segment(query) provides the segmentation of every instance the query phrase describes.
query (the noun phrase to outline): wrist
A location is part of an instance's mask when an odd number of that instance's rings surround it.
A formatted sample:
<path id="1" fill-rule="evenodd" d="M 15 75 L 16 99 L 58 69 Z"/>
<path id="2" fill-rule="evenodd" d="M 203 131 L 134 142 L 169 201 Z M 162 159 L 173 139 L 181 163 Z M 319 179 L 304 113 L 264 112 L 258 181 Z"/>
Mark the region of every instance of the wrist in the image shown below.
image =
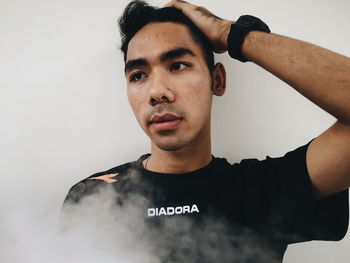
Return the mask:
<path id="1" fill-rule="evenodd" d="M 220 37 L 219 41 L 221 44 L 221 51 L 220 53 L 226 52 L 228 49 L 228 42 L 227 40 L 231 29 L 231 25 L 235 23 L 236 22 L 232 21 L 231 21 L 226 20 L 222 21 L 222 24 L 220 32 Z"/>

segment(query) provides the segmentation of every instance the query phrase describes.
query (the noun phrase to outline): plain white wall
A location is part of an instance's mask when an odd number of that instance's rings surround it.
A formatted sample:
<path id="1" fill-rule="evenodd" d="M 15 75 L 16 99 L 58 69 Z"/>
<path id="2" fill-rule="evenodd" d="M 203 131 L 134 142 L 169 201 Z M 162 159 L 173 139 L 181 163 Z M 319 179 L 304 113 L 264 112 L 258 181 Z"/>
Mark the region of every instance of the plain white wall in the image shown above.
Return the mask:
<path id="1" fill-rule="evenodd" d="M 66 0 L 57 1 L 47 0 L 0 0 L 0 112 L 1 122 L 0 139 L 1 143 L 0 226 L 1 235 L 5 235 L 16 241 L 16 230 L 30 222 L 40 222 L 42 216 L 53 220 L 58 213 L 62 201 L 71 185 L 92 174 L 138 158 L 142 154 L 149 151 L 149 141 L 138 126 L 127 101 L 122 56 L 118 49 L 120 42 L 117 20 L 128 1 Z M 224 54 L 216 56 L 216 60 L 225 64 L 228 75 L 228 89 L 224 97 L 215 98 L 213 110 L 213 155 L 226 157 L 230 162 L 237 162 L 243 158 L 263 158 L 267 155 L 279 156 L 304 144 L 330 126 L 336 120 L 300 95 L 281 81 L 252 63 L 241 63 Z M 282 1 L 222 1 L 193 1 L 193 3 L 204 6 L 220 17 L 235 20 L 242 14 L 251 14 L 259 17 L 267 23 L 273 32 L 314 43 L 350 57 L 349 16 L 350 2 L 346 0 Z M 311 242 L 289 246 L 284 262 L 350 262 L 350 235 L 340 242 Z M 167 1 L 151 1 L 151 3 L 160 6 Z M 9 224 L 9 218 L 16 219 L 14 224 Z"/>

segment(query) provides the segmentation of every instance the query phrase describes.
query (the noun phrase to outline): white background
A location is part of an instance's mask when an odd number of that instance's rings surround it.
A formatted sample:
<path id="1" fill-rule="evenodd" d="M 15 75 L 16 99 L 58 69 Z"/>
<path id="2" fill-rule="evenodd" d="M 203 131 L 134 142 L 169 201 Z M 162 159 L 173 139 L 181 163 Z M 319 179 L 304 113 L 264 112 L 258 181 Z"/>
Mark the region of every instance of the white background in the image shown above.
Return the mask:
<path id="1" fill-rule="evenodd" d="M 17 254 L 23 247 L 19 246 L 21 229 L 50 220 L 54 221 L 58 214 L 62 201 L 71 185 L 92 174 L 138 158 L 142 154 L 149 151 L 149 141 L 138 126 L 127 101 L 120 42 L 117 20 L 128 1 L 94 0 L 29 0 L 0 0 L 0 115 L 1 119 L 0 140 L 1 153 L 0 164 L 0 236 L 6 237 L 6 247 L 17 248 Z M 243 158 L 263 158 L 267 155 L 279 156 L 306 143 L 329 127 L 335 119 L 300 95 L 281 81 L 252 63 L 241 63 L 224 54 L 216 56 L 216 60 L 225 64 L 228 75 L 227 92 L 224 97 L 214 98 L 213 115 L 213 154 L 237 163 Z M 193 3 L 204 6 L 220 17 L 235 20 L 242 14 L 251 14 L 259 17 L 269 25 L 272 32 L 311 42 L 350 57 L 349 11 L 350 2 L 345 0 L 293 1 L 222 1 L 193 1 Z M 350 262 L 350 240 L 348 236 L 340 242 L 311 242 L 289 246 L 283 262 Z M 151 3 L 160 6 L 167 1 L 151 1 Z M 29 243 L 36 237 L 30 235 L 26 237 Z M 0 239 L 0 247 L 5 245 L 5 241 Z"/>

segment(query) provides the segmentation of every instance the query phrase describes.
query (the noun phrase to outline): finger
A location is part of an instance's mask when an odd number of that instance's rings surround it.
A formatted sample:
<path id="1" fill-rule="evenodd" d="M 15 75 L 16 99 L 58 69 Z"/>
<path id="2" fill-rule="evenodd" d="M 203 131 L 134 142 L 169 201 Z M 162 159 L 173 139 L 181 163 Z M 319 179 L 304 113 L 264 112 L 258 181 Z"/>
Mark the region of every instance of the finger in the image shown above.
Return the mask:
<path id="1" fill-rule="evenodd" d="M 166 3 L 163 7 L 171 7 L 174 1 L 174 0 L 169 1 L 171 2 Z"/>
<path id="2" fill-rule="evenodd" d="M 167 7 L 174 7 L 178 9 L 182 10 L 187 7 L 187 8 L 191 6 L 191 7 L 195 7 L 193 5 L 185 1 L 181 0 L 173 0 L 171 1 L 164 6 Z"/>
<path id="3" fill-rule="evenodd" d="M 191 4 L 185 1 L 177 0 L 173 0 L 169 3 L 168 3 L 167 7 L 173 7 L 179 9 L 184 14 L 190 18 L 192 17 L 193 10 L 194 11 L 196 11 L 197 6 Z"/>
<path id="4" fill-rule="evenodd" d="M 164 7 L 174 7 L 176 1 L 177 3 L 177 0 L 176 0 L 171 0 L 171 1 L 164 5 Z"/>

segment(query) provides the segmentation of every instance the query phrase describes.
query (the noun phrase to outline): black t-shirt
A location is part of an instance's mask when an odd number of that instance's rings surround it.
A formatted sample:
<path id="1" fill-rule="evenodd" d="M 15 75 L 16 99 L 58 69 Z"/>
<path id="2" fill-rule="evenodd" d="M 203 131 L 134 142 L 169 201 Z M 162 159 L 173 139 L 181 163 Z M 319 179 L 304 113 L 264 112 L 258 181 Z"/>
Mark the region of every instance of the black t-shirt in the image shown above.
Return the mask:
<path id="1" fill-rule="evenodd" d="M 239 163 L 231 164 L 224 158 L 213 157 L 211 163 L 198 170 L 183 174 L 163 174 L 143 169 L 142 162 L 149 154 L 142 155 L 137 161 L 124 164 L 102 172 L 94 174 L 73 186 L 65 199 L 65 204 L 77 204 L 86 196 L 90 196 L 106 185 L 117 192 L 116 205 L 121 205 L 134 196 L 141 196 L 147 199 L 146 205 L 140 207 L 147 226 L 151 229 L 160 229 L 156 233 L 160 248 L 166 244 L 166 253 L 161 254 L 164 262 L 281 262 L 288 244 L 313 240 L 340 240 L 346 235 L 348 224 L 348 190 L 320 200 L 314 200 L 312 188 L 306 165 L 306 156 L 307 144 L 278 158 L 267 158 L 263 160 L 245 159 Z M 118 181 L 109 184 L 101 180 L 90 180 L 90 178 L 107 174 L 117 174 L 111 178 Z M 176 236 L 176 244 L 172 240 L 171 245 L 161 238 L 167 239 L 171 235 Z"/>

